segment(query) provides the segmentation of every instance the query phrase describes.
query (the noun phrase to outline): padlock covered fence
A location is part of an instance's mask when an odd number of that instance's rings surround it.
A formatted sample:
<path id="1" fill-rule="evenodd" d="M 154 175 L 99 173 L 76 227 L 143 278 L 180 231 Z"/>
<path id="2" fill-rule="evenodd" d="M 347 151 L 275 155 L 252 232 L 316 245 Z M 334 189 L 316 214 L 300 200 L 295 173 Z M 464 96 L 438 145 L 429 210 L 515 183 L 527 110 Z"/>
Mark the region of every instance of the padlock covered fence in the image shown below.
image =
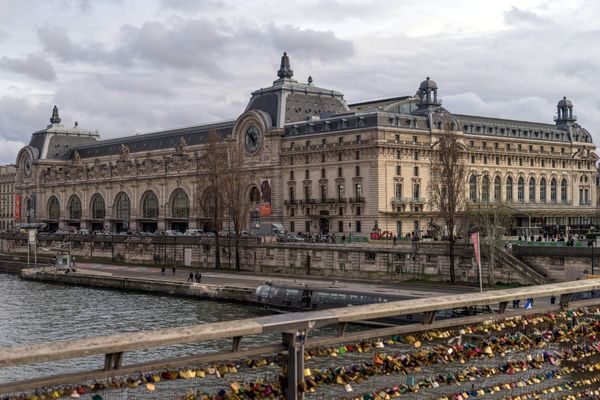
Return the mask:
<path id="1" fill-rule="evenodd" d="M 283 314 L 240 320 L 0 349 L 0 367 L 17 371 L 14 381 L 0 385 L 0 399 L 49 399 L 53 398 L 114 399 L 311 399 L 464 399 L 468 398 L 503 399 L 567 399 L 581 397 L 600 398 L 600 311 L 600 299 L 582 295 L 600 289 L 600 279 L 377 304 L 319 311 Z M 40 376 L 23 373 L 29 365 L 41 365 L 70 359 L 95 360 L 95 367 L 52 376 Z M 129 355 L 159 348 L 176 349 L 177 358 L 128 363 Z M 354 325 L 358 321 L 381 321 L 398 316 L 422 314 L 419 323 L 386 326 Z M 442 310 L 477 307 L 492 306 L 493 312 L 443 319 L 435 318 Z M 513 309 L 511 305 L 514 300 L 528 301 L 534 299 L 534 307 Z"/>

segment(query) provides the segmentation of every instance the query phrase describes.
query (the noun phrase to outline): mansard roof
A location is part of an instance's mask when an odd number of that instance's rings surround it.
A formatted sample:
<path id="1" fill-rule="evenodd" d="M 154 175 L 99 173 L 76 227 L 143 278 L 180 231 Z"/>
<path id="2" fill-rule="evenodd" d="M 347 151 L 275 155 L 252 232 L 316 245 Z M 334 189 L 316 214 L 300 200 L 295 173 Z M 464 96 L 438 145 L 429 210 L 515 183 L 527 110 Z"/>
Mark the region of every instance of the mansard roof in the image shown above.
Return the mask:
<path id="1" fill-rule="evenodd" d="M 292 78 L 293 72 L 290 67 L 289 59 L 286 53 L 284 53 L 278 73 L 278 79 L 273 82 L 272 86 L 254 91 L 245 111 L 257 109 L 266 112 L 271 118 L 273 126 L 281 128 L 287 123 L 303 121 L 316 117 L 344 113 L 350 111 L 343 98 L 343 94 L 337 91 L 314 86 L 312 76 L 308 78 L 308 83 L 300 83 Z"/>
<path id="2" fill-rule="evenodd" d="M 119 155 L 121 145 L 126 145 L 131 153 L 135 153 L 173 149 L 183 138 L 188 146 L 193 146 L 201 144 L 206 141 L 209 132 L 213 130 L 217 132 L 224 138 L 231 135 L 235 121 L 234 120 L 224 122 L 160 131 L 100 141 L 95 143 L 81 145 L 73 147 L 69 159 L 76 150 L 82 158 L 92 158 L 115 155 Z"/>
<path id="3" fill-rule="evenodd" d="M 468 134 L 472 134 L 518 138 L 546 140 L 566 142 L 576 141 L 577 142 L 592 142 L 590 133 L 578 124 L 566 125 L 562 125 L 558 126 L 553 124 L 489 117 L 476 116 L 460 114 L 454 114 L 458 121 L 460 130 Z"/>
<path id="4" fill-rule="evenodd" d="M 81 144 L 97 142 L 100 137 L 98 133 L 79 128 L 77 122 L 73 128 L 66 128 L 61 122 L 57 107 L 55 104 L 50 120 L 50 124 L 44 129 L 33 133 L 30 140 L 29 147 L 36 150 L 33 153 L 37 159 L 47 159 L 62 160 L 67 159 L 72 148 Z"/>

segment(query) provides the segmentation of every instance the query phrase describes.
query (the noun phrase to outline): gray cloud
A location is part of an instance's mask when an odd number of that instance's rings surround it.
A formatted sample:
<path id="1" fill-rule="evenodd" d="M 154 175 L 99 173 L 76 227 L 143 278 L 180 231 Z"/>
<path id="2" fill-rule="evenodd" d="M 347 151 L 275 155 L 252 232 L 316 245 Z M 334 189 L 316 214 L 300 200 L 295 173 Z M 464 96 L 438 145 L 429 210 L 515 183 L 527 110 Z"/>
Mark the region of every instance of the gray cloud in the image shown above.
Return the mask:
<path id="1" fill-rule="evenodd" d="M 37 103 L 30 99 L 12 96 L 2 96 L 0 99 L 0 109 L 3 111 L 0 114 L 0 130 L 4 139 L 11 141 L 29 142 L 30 134 L 46 126 L 51 115 L 52 107 L 49 102 L 46 104 Z"/>
<path id="2" fill-rule="evenodd" d="M 131 63 L 131 55 L 127 53 L 125 48 L 116 48 L 109 50 L 99 43 L 89 42 L 82 44 L 77 43 L 71 40 L 64 29 L 56 27 L 45 27 L 37 29 L 37 35 L 44 48 L 45 51 L 57 57 L 62 61 L 72 63 L 82 62 L 87 63 L 106 63 L 126 66 Z"/>
<path id="3" fill-rule="evenodd" d="M 135 58 L 159 66 L 170 66 L 178 68 L 204 68 L 209 71 L 218 72 L 218 61 L 228 45 L 232 41 L 232 37 L 211 21 L 203 19 L 197 20 L 184 20 L 173 27 L 169 27 L 158 21 L 145 22 L 141 27 L 126 26 L 121 29 L 121 36 L 123 40 L 122 49 Z"/>
<path id="4" fill-rule="evenodd" d="M 530 11 L 525 11 L 513 6 L 510 10 L 504 13 L 504 18 L 506 22 L 510 25 L 522 25 L 520 24 L 538 26 L 541 24 L 545 24 L 550 22 L 550 20 L 542 17 L 535 13 Z"/>
<path id="5" fill-rule="evenodd" d="M 12 58 L 4 56 L 0 58 L 0 69 L 6 70 L 26 75 L 33 78 L 48 81 L 53 81 L 57 78 L 52 64 L 45 58 L 39 55 L 31 54 L 24 58 Z"/>
<path id="6" fill-rule="evenodd" d="M 160 6 L 165 9 L 170 9 L 184 12 L 189 13 L 194 13 L 202 10 L 213 9 L 218 9 L 226 6 L 222 0 L 160 0 Z"/>
<path id="7" fill-rule="evenodd" d="M 310 29 L 301 29 L 295 26 L 280 26 L 270 25 L 265 31 L 261 32 L 263 39 L 271 42 L 274 48 L 281 51 L 287 51 L 305 59 L 317 59 L 323 61 L 330 61 L 346 59 L 354 56 L 354 46 L 352 41 L 338 38 L 333 31 L 318 31 Z"/>

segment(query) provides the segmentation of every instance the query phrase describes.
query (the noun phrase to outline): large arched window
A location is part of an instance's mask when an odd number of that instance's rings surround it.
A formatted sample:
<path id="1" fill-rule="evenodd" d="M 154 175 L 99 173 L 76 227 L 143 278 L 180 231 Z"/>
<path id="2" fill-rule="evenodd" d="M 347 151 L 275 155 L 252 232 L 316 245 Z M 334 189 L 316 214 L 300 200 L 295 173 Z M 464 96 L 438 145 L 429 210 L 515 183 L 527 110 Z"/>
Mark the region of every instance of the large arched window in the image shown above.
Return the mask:
<path id="1" fill-rule="evenodd" d="M 103 197 L 99 194 L 95 194 L 92 199 L 91 204 L 91 218 L 94 219 L 98 220 L 106 218 L 105 217 L 105 203 Z"/>
<path id="2" fill-rule="evenodd" d="M 187 219 L 189 216 L 189 202 L 187 194 L 183 190 L 179 189 L 180 190 L 176 190 L 172 196 L 172 218 L 183 219 Z"/>
<path id="3" fill-rule="evenodd" d="M 518 184 L 518 202 L 523 203 L 524 201 L 524 181 L 523 177 L 520 177 L 519 176 L 517 186 Z"/>
<path id="4" fill-rule="evenodd" d="M 159 212 L 159 206 L 158 199 L 156 195 L 153 191 L 148 191 L 143 195 L 142 206 L 142 218 L 147 219 L 157 219 Z"/>
<path id="5" fill-rule="evenodd" d="M 114 205 L 115 213 L 115 219 L 123 221 L 128 221 L 130 217 L 130 200 L 128 195 L 124 192 L 121 192 L 116 196 Z"/>
<path id="6" fill-rule="evenodd" d="M 497 202 L 501 201 L 501 180 L 499 176 L 496 176 L 494 180 L 494 200 Z"/>
<path id="7" fill-rule="evenodd" d="M 255 186 L 254 186 L 250 189 L 249 194 L 249 201 L 252 203 L 257 203 L 260 201 L 260 197 L 261 197 L 259 189 Z M 292 198 L 290 198 L 290 200 L 295 200 Z"/>
<path id="8" fill-rule="evenodd" d="M 540 180 L 540 202 L 545 203 L 547 198 L 547 187 L 546 180 L 543 176 Z"/>
<path id="9" fill-rule="evenodd" d="M 474 202 L 477 200 L 477 179 L 476 175 L 471 175 L 469 182 L 469 199 Z"/>
<path id="10" fill-rule="evenodd" d="M 532 177 L 530 177 L 529 182 L 529 190 L 528 188 L 529 196 L 529 201 L 530 203 L 534 203 L 535 201 L 535 192 L 536 194 L 535 185 L 535 179 Z"/>
<path id="11" fill-rule="evenodd" d="M 512 177 L 508 176 L 506 180 L 506 201 L 508 202 L 512 202 L 513 200 L 513 181 Z"/>
<path id="12" fill-rule="evenodd" d="M 74 220 L 79 220 L 81 219 L 82 211 L 81 202 L 78 196 L 73 194 L 69 200 L 68 205 L 69 219 Z"/>
<path id="13" fill-rule="evenodd" d="M 551 201 L 552 203 L 556 203 L 557 201 L 557 183 L 555 178 L 552 178 L 551 180 L 550 189 L 551 197 Z"/>
<path id="14" fill-rule="evenodd" d="M 482 179 L 481 200 L 486 203 L 489 202 L 489 198 L 490 184 L 489 178 L 486 174 Z"/>
<path id="15" fill-rule="evenodd" d="M 56 221 L 60 219 L 60 205 L 58 199 L 54 196 L 53 196 L 49 199 L 48 204 L 48 219 L 50 220 L 54 220 Z"/>
<path id="16" fill-rule="evenodd" d="M 562 203 L 567 203 L 567 182 L 565 178 L 564 177 L 561 181 L 561 191 L 560 198 Z"/>

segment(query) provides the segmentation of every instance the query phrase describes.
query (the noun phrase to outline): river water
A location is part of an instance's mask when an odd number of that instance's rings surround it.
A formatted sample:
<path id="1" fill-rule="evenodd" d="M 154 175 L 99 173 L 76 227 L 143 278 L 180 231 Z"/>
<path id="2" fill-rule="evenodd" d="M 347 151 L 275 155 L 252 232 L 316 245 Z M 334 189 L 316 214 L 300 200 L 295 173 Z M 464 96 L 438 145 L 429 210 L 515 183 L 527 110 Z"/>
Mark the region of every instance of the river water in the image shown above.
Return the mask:
<path id="1" fill-rule="evenodd" d="M 25 281 L 20 280 L 19 276 L 0 273 L 0 347 L 8 347 L 59 340 L 64 340 L 131 332 L 254 317 L 269 314 L 265 310 L 257 306 L 143 294 Z M 78 370 L 103 368 L 103 356 L 85 358 L 6 369 L 0 369 L 0 382 Z M 125 353 L 124 364 L 189 355 L 193 353 L 210 351 L 231 346 L 230 342 L 219 341 L 193 345 L 180 345 L 167 348 Z M 244 344 L 266 340 L 266 338 L 244 338 Z"/>

